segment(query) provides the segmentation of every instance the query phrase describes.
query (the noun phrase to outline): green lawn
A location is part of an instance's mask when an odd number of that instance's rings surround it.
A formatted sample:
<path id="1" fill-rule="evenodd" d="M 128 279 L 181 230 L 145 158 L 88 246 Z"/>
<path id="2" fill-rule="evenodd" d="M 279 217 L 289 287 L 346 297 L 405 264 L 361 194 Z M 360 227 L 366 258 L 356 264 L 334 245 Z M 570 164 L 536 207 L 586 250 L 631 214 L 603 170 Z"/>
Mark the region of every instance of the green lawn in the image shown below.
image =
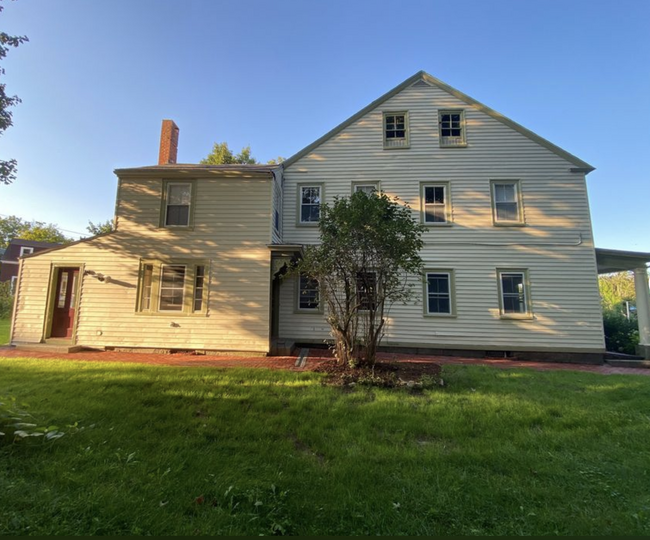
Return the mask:
<path id="1" fill-rule="evenodd" d="M 9 342 L 10 323 L 10 319 L 0 319 L 0 346 Z"/>
<path id="2" fill-rule="evenodd" d="M 46 444 L 0 447 L 0 534 L 136 535 L 251 535 L 280 533 L 310 535 L 647 535 L 650 531 L 650 377 L 608 376 L 574 372 L 544 372 L 451 366 L 444 371 L 449 387 L 411 395 L 408 390 L 323 387 L 321 374 L 258 370 L 220 370 L 0 358 L 0 395 L 12 394 L 25 401 L 41 424 L 77 424 L 85 429 Z"/>

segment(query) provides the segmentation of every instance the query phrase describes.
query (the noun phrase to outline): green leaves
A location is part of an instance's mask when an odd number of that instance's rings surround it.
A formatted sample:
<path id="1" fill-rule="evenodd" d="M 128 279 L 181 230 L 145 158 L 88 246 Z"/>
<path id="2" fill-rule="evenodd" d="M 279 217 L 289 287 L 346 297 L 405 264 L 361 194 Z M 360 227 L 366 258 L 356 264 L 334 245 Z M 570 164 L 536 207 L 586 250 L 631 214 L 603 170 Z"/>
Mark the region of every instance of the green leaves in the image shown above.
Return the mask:
<path id="1" fill-rule="evenodd" d="M 59 431 L 57 426 L 39 427 L 36 423 L 25 421 L 33 417 L 17 405 L 15 396 L 8 397 L 0 397 L 0 446 L 4 443 L 15 443 L 27 439 L 35 439 L 42 438 L 46 441 L 55 440 L 62 437 L 65 433 Z"/>

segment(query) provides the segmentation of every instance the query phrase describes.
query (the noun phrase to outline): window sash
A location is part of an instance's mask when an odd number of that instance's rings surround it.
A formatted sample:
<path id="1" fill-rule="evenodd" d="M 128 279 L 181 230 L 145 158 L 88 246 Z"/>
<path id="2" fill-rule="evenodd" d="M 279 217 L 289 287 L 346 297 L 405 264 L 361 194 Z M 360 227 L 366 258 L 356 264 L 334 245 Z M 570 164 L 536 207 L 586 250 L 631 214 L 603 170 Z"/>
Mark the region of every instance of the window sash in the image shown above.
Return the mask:
<path id="1" fill-rule="evenodd" d="M 359 192 L 363 192 L 367 194 L 368 195 L 376 194 L 378 190 L 376 184 L 369 183 L 367 184 L 356 184 L 354 187 L 354 193 Z"/>
<path id="2" fill-rule="evenodd" d="M 450 273 L 446 272 L 430 272 L 426 274 L 427 286 L 427 314 L 452 314 L 451 279 Z"/>
<path id="3" fill-rule="evenodd" d="M 408 112 L 404 111 L 402 112 L 387 112 L 383 113 L 383 139 L 385 148 L 404 148 L 408 147 L 409 132 L 408 134 L 409 127 Z"/>
<path id="4" fill-rule="evenodd" d="M 496 222 L 521 222 L 521 217 L 520 206 L 519 201 L 520 197 L 519 190 L 519 182 L 493 182 L 493 189 L 494 218 Z"/>
<path id="5" fill-rule="evenodd" d="M 321 193 L 321 186 L 300 186 L 300 223 L 315 223 L 319 221 L 320 217 Z"/>
<path id="6" fill-rule="evenodd" d="M 190 222 L 190 214 L 192 198 L 192 183 L 168 183 L 167 186 L 165 216 L 165 226 L 189 226 Z"/>
<path id="7" fill-rule="evenodd" d="M 298 310 L 306 310 L 310 311 L 319 310 L 320 306 L 319 289 L 319 284 L 317 280 L 311 279 L 307 276 L 301 274 L 299 277 L 298 291 L 299 295 L 298 302 Z"/>
<path id="8" fill-rule="evenodd" d="M 439 126 L 440 146 L 459 146 L 465 144 L 465 126 L 464 111 L 459 110 L 457 111 L 452 110 L 448 111 L 442 110 L 439 113 Z"/>
<path id="9" fill-rule="evenodd" d="M 360 310 L 368 311 L 376 309 L 377 283 L 376 272 L 359 272 L 357 275 L 357 300 Z"/>
<path id="10" fill-rule="evenodd" d="M 447 223 L 448 206 L 447 186 L 443 184 L 429 184 L 423 186 L 423 194 L 424 222 L 428 224 L 435 223 Z"/>
<path id="11" fill-rule="evenodd" d="M 205 281 L 205 265 L 197 265 L 195 268 L 194 289 L 193 302 L 193 312 L 198 312 L 202 311 L 203 304 L 203 300 Z"/>
<path id="12" fill-rule="evenodd" d="M 526 315 L 529 311 L 526 284 L 526 277 L 524 272 L 500 272 L 501 295 L 502 313 L 506 315 Z"/>
<path id="13" fill-rule="evenodd" d="M 185 279 L 188 268 L 184 265 L 162 265 L 161 269 L 159 291 L 159 311 L 183 311 L 185 296 Z"/>

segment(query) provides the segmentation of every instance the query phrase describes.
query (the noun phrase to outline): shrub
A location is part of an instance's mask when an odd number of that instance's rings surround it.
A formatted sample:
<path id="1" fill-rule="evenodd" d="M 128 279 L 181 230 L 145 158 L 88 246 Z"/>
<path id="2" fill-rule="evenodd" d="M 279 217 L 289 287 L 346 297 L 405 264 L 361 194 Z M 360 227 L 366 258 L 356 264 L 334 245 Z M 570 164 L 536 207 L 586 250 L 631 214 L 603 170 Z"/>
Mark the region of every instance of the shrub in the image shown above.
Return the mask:
<path id="1" fill-rule="evenodd" d="M 603 316 L 606 345 L 608 351 L 630 354 L 635 354 L 639 339 L 638 326 L 636 317 L 632 317 L 628 320 L 621 312 L 609 309 L 603 310 Z"/>
<path id="2" fill-rule="evenodd" d="M 26 439 L 56 440 L 65 434 L 59 431 L 56 426 L 40 427 L 36 424 L 32 422 L 32 416 L 22 408 L 17 405 L 15 397 L 0 397 L 0 445 L 15 442 Z"/>
<path id="3" fill-rule="evenodd" d="M 0 319 L 2 319 L 10 317 L 12 312 L 14 297 L 11 293 L 11 286 L 9 281 L 0 283 Z"/>

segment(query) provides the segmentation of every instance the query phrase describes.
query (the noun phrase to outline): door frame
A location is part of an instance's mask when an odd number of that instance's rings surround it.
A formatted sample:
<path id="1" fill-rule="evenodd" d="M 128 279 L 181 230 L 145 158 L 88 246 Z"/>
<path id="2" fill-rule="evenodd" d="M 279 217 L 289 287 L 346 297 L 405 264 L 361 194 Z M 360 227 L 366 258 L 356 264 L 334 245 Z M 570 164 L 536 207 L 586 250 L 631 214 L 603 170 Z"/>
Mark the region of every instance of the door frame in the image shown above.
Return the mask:
<path id="1" fill-rule="evenodd" d="M 84 263 L 62 262 L 60 263 L 51 263 L 50 269 L 46 307 L 45 313 L 42 342 L 55 341 L 58 343 L 67 343 L 76 344 L 77 338 L 78 317 L 81 300 L 81 285 L 84 275 Z M 71 338 L 52 338 L 51 334 L 54 311 L 56 300 L 57 287 L 59 272 L 61 268 L 78 268 L 78 278 L 75 287 L 74 293 L 77 300 L 74 309 L 74 317 Z"/>

